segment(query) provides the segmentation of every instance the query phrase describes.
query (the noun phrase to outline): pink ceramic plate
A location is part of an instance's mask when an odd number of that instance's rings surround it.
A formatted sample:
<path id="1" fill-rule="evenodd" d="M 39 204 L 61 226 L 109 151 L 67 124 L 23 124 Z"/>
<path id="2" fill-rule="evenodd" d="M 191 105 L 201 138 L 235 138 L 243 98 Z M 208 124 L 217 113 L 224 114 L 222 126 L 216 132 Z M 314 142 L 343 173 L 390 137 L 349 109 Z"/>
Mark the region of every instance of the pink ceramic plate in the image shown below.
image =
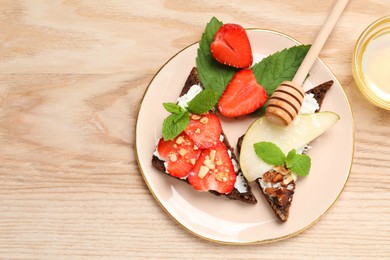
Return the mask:
<path id="1" fill-rule="evenodd" d="M 274 241 L 290 237 L 303 231 L 318 221 L 336 201 L 346 184 L 352 163 L 354 144 L 354 133 L 353 120 L 349 104 L 344 92 L 338 81 L 329 69 L 321 60 L 317 59 L 305 84 L 306 89 L 313 87 L 321 83 L 332 79 L 335 83 L 327 95 L 322 106 L 322 111 L 333 111 L 340 115 L 340 121 L 324 134 L 310 144 L 314 147 L 310 152 L 312 160 L 312 167 L 309 176 L 298 180 L 289 219 L 285 224 L 279 222 L 256 186 L 252 185 L 255 194 L 258 200 L 257 205 L 251 205 L 236 201 L 231 201 L 223 197 L 218 197 L 211 194 L 198 192 L 186 183 L 170 177 L 156 170 L 151 163 L 151 159 L 157 140 L 161 137 L 162 122 L 168 114 L 162 106 L 162 102 L 175 102 L 192 67 L 194 67 L 198 44 L 193 44 L 172 57 L 159 71 L 150 83 L 146 91 L 141 104 L 136 125 L 136 138 L 135 149 L 140 170 L 149 189 L 161 206 L 172 218 L 189 231 L 201 237 L 215 242 L 244 244 Z M 248 34 L 256 61 L 285 48 L 297 45 L 297 41 L 283 34 L 274 31 L 254 29 L 248 30 Z M 256 119 L 248 117 L 231 120 L 222 120 L 223 128 L 226 133 L 231 144 L 235 146 L 238 137 L 245 133 L 248 126 Z"/>

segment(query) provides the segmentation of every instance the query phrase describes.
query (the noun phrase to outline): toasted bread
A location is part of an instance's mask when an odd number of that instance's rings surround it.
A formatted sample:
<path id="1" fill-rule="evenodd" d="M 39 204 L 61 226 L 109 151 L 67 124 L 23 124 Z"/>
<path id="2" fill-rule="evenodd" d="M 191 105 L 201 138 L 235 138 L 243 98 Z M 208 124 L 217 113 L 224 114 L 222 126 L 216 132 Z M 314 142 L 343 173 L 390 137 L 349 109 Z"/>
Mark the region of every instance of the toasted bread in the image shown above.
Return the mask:
<path id="1" fill-rule="evenodd" d="M 225 196 L 232 200 L 236 200 L 247 203 L 252 204 L 258 203 L 251 190 L 251 188 L 242 173 L 239 167 L 235 170 L 236 176 L 236 184 L 240 183 L 234 187 L 233 191 L 227 194 L 222 194 L 212 190 L 210 190 L 210 193 L 220 196 Z M 193 68 L 190 73 L 183 87 L 179 97 L 180 97 L 187 93 L 193 85 L 200 85 L 200 82 L 197 69 Z M 164 161 L 159 159 L 157 156 L 153 155 L 152 160 L 152 165 L 160 171 L 164 173 L 166 172 Z M 226 135 L 222 132 L 223 139 L 222 141 L 230 152 L 231 159 L 238 163 L 238 160 L 234 152 L 234 150 L 229 143 Z M 188 183 L 187 179 L 178 179 L 184 181 Z M 209 113 L 213 113 L 212 111 Z"/>

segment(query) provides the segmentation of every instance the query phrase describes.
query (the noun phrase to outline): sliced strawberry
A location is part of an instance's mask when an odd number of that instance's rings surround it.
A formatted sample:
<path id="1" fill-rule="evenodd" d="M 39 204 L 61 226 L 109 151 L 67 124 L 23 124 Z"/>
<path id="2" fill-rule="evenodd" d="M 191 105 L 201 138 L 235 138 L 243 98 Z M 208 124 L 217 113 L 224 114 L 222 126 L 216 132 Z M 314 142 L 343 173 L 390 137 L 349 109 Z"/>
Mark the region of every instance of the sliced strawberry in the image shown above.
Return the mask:
<path id="1" fill-rule="evenodd" d="M 166 161 L 166 170 L 170 175 L 175 177 L 182 178 L 186 177 L 191 170 L 201 154 L 201 150 L 195 146 L 193 140 L 187 135 L 183 132 L 173 140 L 165 141 L 161 138 L 158 143 L 157 150 L 160 157 Z"/>
<path id="2" fill-rule="evenodd" d="M 215 114 L 211 113 L 200 115 L 192 115 L 190 122 L 186 129 L 184 130 L 187 135 L 191 138 L 198 147 L 202 149 L 206 149 L 215 147 L 220 138 L 222 131 L 222 127 L 219 118 Z"/>
<path id="3" fill-rule="evenodd" d="M 226 146 L 222 142 L 218 142 L 216 148 L 203 150 L 202 154 L 191 171 L 188 176 L 188 180 L 191 185 L 197 190 L 202 191 L 207 191 L 211 190 L 216 191 L 222 194 L 226 194 L 230 193 L 234 189 L 234 185 L 236 180 L 236 176 L 232 162 L 230 158 Z"/>
<path id="4" fill-rule="evenodd" d="M 247 68 L 252 64 L 253 60 L 252 52 L 249 40 L 245 30 L 242 26 L 235 24 L 226 24 L 221 26 L 215 35 L 213 41 L 210 46 L 211 51 L 214 58 L 221 63 L 226 65 L 238 68 Z"/>
<path id="5" fill-rule="evenodd" d="M 229 117 L 234 117 L 248 114 L 253 112 L 257 109 L 264 105 L 268 98 L 267 92 L 265 90 L 262 86 L 258 84 L 252 70 L 250 69 L 244 69 L 239 71 L 238 71 L 227 86 L 218 103 L 218 109 L 224 116 Z"/>

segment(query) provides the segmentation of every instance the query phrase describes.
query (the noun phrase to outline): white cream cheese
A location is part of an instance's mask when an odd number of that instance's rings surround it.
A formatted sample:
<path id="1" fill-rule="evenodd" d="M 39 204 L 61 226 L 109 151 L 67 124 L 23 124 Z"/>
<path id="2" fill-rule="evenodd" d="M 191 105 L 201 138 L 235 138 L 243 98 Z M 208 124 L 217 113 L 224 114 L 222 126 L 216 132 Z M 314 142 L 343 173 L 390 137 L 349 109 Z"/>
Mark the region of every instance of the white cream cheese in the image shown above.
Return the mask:
<path id="1" fill-rule="evenodd" d="M 167 161 L 164 160 L 159 154 L 157 148 L 156 148 L 153 154 L 155 156 L 160 160 L 164 162 L 165 173 L 169 174 L 169 172 L 167 170 L 168 165 Z"/>
<path id="2" fill-rule="evenodd" d="M 241 172 L 236 176 L 236 181 L 234 185 L 234 186 L 240 193 L 244 193 L 248 191 L 247 185 L 243 175 Z"/>
<path id="3" fill-rule="evenodd" d="M 297 154 L 305 154 L 313 147 L 309 146 L 309 144 L 306 144 L 306 145 L 296 150 Z"/>
<path id="4" fill-rule="evenodd" d="M 299 114 L 310 114 L 315 113 L 316 110 L 319 109 L 319 105 L 315 98 L 314 99 L 314 94 L 310 93 L 311 94 L 305 94 L 303 102 L 301 107 L 299 111 Z"/>
<path id="5" fill-rule="evenodd" d="M 177 103 L 180 107 L 184 108 L 184 109 L 188 107 L 188 102 L 189 102 L 198 94 L 202 91 L 202 87 L 199 85 L 193 85 L 188 91 L 188 92 L 177 99 Z"/>
<path id="6" fill-rule="evenodd" d="M 236 181 L 234 186 L 240 193 L 244 193 L 248 191 L 246 184 L 246 182 L 242 173 L 243 172 L 239 172 L 239 173 L 236 177 Z M 228 149 L 228 154 L 230 158 L 234 168 L 234 171 L 237 172 L 240 170 L 239 167 L 238 163 L 232 157 L 232 153 L 230 149 Z M 221 137 L 223 137 L 222 134 Z"/>
<path id="7" fill-rule="evenodd" d="M 234 169 L 234 170 L 236 173 L 239 169 L 238 163 L 235 161 L 237 160 L 231 159 Z"/>
<path id="8" fill-rule="evenodd" d="M 314 94 L 310 93 L 311 94 L 305 94 L 303 102 L 300 111 L 299 109 L 299 114 L 311 114 L 315 113 L 316 110 L 319 109 L 319 105 L 317 101 L 314 97 Z M 307 144 L 299 149 L 297 149 L 297 153 L 300 154 L 306 154 L 312 147 Z"/>
<path id="9" fill-rule="evenodd" d="M 160 160 L 162 161 L 166 161 L 159 155 L 157 148 L 156 148 L 153 154 L 155 156 Z"/>

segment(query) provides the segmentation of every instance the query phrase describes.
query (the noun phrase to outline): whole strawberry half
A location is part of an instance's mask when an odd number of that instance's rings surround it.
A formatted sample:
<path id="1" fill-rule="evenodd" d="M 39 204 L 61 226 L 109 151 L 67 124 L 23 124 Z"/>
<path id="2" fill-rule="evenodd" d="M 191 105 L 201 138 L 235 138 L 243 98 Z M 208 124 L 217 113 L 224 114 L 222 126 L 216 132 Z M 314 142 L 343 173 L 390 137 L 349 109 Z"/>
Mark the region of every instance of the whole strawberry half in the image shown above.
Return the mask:
<path id="1" fill-rule="evenodd" d="M 165 160 L 166 164 L 165 163 L 167 173 L 174 177 L 182 178 L 186 177 L 194 166 L 199 157 L 202 151 L 196 146 L 191 138 L 183 132 L 173 140 L 165 141 L 161 137 L 157 146 L 157 150 L 159 157 Z"/>
<path id="2" fill-rule="evenodd" d="M 215 114 L 211 113 L 200 115 L 192 115 L 190 118 L 190 122 L 186 129 L 184 130 L 186 134 L 190 137 L 199 148 L 204 149 L 215 147 L 220 138 L 222 131 L 222 127 L 219 118 Z"/>
<path id="3" fill-rule="evenodd" d="M 239 71 L 238 71 L 227 86 L 218 103 L 218 109 L 221 113 L 223 115 L 227 117 L 235 117 L 252 113 L 257 109 L 264 105 L 268 98 L 267 92 L 265 90 L 260 84 L 258 84 L 252 70 L 250 69 L 244 69 Z"/>
<path id="4" fill-rule="evenodd" d="M 203 150 L 201 155 L 196 163 L 194 167 L 191 171 L 188 176 L 188 180 L 191 185 L 197 190 L 202 191 L 209 191 L 211 190 L 216 191 L 222 194 L 226 194 L 231 193 L 234 188 L 234 185 L 236 181 L 236 176 L 232 162 L 227 151 L 226 146 L 222 142 L 218 142 L 217 146 L 214 147 L 216 148 Z"/>
<path id="5" fill-rule="evenodd" d="M 253 60 L 252 52 L 249 40 L 245 30 L 242 26 L 235 24 L 223 24 L 219 29 L 215 35 L 213 41 L 210 46 L 211 52 L 213 57 L 218 61 L 223 64 L 234 67 L 239 68 L 247 68 L 252 64 Z"/>

